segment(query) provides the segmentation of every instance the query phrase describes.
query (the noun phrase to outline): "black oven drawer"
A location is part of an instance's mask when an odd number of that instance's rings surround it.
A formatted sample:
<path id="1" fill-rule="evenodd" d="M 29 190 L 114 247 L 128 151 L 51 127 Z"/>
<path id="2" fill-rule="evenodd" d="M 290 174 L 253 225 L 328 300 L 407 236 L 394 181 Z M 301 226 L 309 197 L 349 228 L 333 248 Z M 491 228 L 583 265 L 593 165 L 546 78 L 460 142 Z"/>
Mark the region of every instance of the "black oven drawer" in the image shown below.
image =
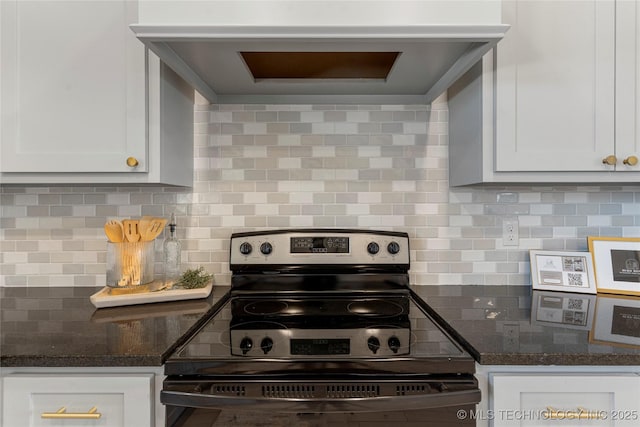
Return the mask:
<path id="1" fill-rule="evenodd" d="M 363 413 L 284 413 L 269 411 L 253 411 L 249 410 L 237 411 L 232 407 L 222 410 L 176 407 L 167 407 L 167 427 L 231 427 L 250 426 L 293 427 L 362 426 L 366 425 L 438 427 L 476 427 L 476 422 L 474 416 L 477 412 L 475 405 L 400 411 L 386 411 Z"/>
<path id="2" fill-rule="evenodd" d="M 449 407 L 465 405 L 473 405 L 479 402 L 481 397 L 476 380 L 472 375 L 461 375 L 451 378 L 426 378 L 365 380 L 299 379 L 286 380 L 236 379 L 209 379 L 187 380 L 169 377 L 165 382 L 161 395 L 161 402 L 166 405 L 190 408 L 225 409 L 232 405 L 238 409 L 274 411 L 292 413 L 361 412 L 389 411 Z"/>

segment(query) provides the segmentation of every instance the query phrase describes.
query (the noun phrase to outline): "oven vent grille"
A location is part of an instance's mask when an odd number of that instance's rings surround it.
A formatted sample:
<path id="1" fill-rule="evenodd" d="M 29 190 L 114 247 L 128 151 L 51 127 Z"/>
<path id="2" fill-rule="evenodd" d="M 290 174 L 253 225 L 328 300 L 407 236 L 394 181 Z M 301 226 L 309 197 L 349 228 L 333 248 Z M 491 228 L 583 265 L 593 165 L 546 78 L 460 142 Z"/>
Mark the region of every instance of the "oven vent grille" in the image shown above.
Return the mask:
<path id="1" fill-rule="evenodd" d="M 396 395 L 400 396 L 409 395 L 415 395 L 428 394 L 431 389 L 430 385 L 426 383 L 421 384 L 402 384 L 396 386 Z"/>
<path id="2" fill-rule="evenodd" d="M 315 386 L 308 384 L 291 384 L 287 385 L 266 385 L 262 386 L 262 393 L 263 397 L 272 398 L 311 398 L 315 397 Z"/>
<path id="3" fill-rule="evenodd" d="M 225 384 L 216 384 L 212 386 L 212 394 L 224 395 L 241 396 L 246 396 L 246 391 L 245 386 L 241 385 Z"/>
<path id="4" fill-rule="evenodd" d="M 376 384 L 330 384 L 326 386 L 326 394 L 328 398 L 357 398 L 376 397 L 380 395 L 380 386 Z"/>

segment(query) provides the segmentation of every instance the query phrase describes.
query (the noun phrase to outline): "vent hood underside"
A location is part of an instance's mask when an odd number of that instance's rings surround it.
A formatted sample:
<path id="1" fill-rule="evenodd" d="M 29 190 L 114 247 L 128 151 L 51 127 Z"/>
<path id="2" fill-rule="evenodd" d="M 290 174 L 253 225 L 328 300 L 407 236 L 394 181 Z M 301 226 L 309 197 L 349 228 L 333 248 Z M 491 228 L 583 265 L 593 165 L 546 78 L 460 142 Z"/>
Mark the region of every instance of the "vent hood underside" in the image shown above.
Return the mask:
<path id="1" fill-rule="evenodd" d="M 165 26 L 131 25 L 137 37 L 206 98 L 213 103 L 272 103 L 393 104 L 428 104 L 442 93 L 500 40 L 508 29 L 509 25 L 438 25 L 395 27 L 262 27 L 230 26 Z"/>

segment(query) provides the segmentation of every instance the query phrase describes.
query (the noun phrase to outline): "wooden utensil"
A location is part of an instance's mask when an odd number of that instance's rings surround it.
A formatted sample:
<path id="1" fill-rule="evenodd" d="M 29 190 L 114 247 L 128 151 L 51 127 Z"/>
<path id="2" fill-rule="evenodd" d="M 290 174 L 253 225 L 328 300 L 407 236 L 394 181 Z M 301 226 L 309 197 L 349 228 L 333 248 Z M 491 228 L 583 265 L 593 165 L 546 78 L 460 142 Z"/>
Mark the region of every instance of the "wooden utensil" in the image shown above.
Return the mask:
<path id="1" fill-rule="evenodd" d="M 123 220 L 122 223 L 124 231 L 124 236 L 128 242 L 138 242 L 141 237 L 139 231 L 139 220 Z"/>
<path id="2" fill-rule="evenodd" d="M 142 241 L 151 241 L 158 237 L 162 232 L 166 224 L 167 220 L 163 218 L 153 218 L 150 223 L 148 228 L 144 232 L 142 236 Z"/>
<path id="3" fill-rule="evenodd" d="M 138 227 L 138 231 L 141 237 L 141 241 L 145 241 L 144 237 L 154 217 L 150 216 L 143 216 L 139 221 Z"/>
<path id="4" fill-rule="evenodd" d="M 105 223 L 104 229 L 106 236 L 110 242 L 118 243 L 123 242 L 124 238 L 124 233 L 123 226 L 121 222 L 117 220 L 110 220 Z"/>

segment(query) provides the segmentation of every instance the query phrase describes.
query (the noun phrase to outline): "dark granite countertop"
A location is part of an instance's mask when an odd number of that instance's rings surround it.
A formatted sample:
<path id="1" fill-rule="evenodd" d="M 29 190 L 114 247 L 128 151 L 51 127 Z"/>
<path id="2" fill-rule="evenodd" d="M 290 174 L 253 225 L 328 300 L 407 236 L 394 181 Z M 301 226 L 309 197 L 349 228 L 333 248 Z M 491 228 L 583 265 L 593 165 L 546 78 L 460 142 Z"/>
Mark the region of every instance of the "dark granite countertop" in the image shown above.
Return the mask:
<path id="1" fill-rule="evenodd" d="M 640 298 L 615 298 L 610 296 L 531 291 L 530 286 L 418 286 L 412 287 L 435 311 L 449 330 L 482 365 L 640 365 Z M 89 296 L 100 290 L 96 288 L 0 288 L 0 367 L 28 367 L 160 366 L 186 335 L 229 288 L 214 286 L 214 293 L 207 299 L 97 309 L 89 302 Z"/>
<path id="2" fill-rule="evenodd" d="M 640 365 L 640 297 L 618 297 L 604 294 L 594 295 L 541 291 L 532 291 L 530 286 L 418 286 L 412 287 L 437 313 L 450 328 L 450 332 L 461 341 L 478 362 L 485 365 Z"/>
<path id="3" fill-rule="evenodd" d="M 224 293 L 227 289 L 214 287 L 212 294 L 206 299 L 167 302 L 97 309 L 91 304 L 89 297 L 101 288 L 79 287 L 42 287 L 0 288 L 0 367 L 34 367 L 161 366 L 187 332 L 193 327 Z"/>

